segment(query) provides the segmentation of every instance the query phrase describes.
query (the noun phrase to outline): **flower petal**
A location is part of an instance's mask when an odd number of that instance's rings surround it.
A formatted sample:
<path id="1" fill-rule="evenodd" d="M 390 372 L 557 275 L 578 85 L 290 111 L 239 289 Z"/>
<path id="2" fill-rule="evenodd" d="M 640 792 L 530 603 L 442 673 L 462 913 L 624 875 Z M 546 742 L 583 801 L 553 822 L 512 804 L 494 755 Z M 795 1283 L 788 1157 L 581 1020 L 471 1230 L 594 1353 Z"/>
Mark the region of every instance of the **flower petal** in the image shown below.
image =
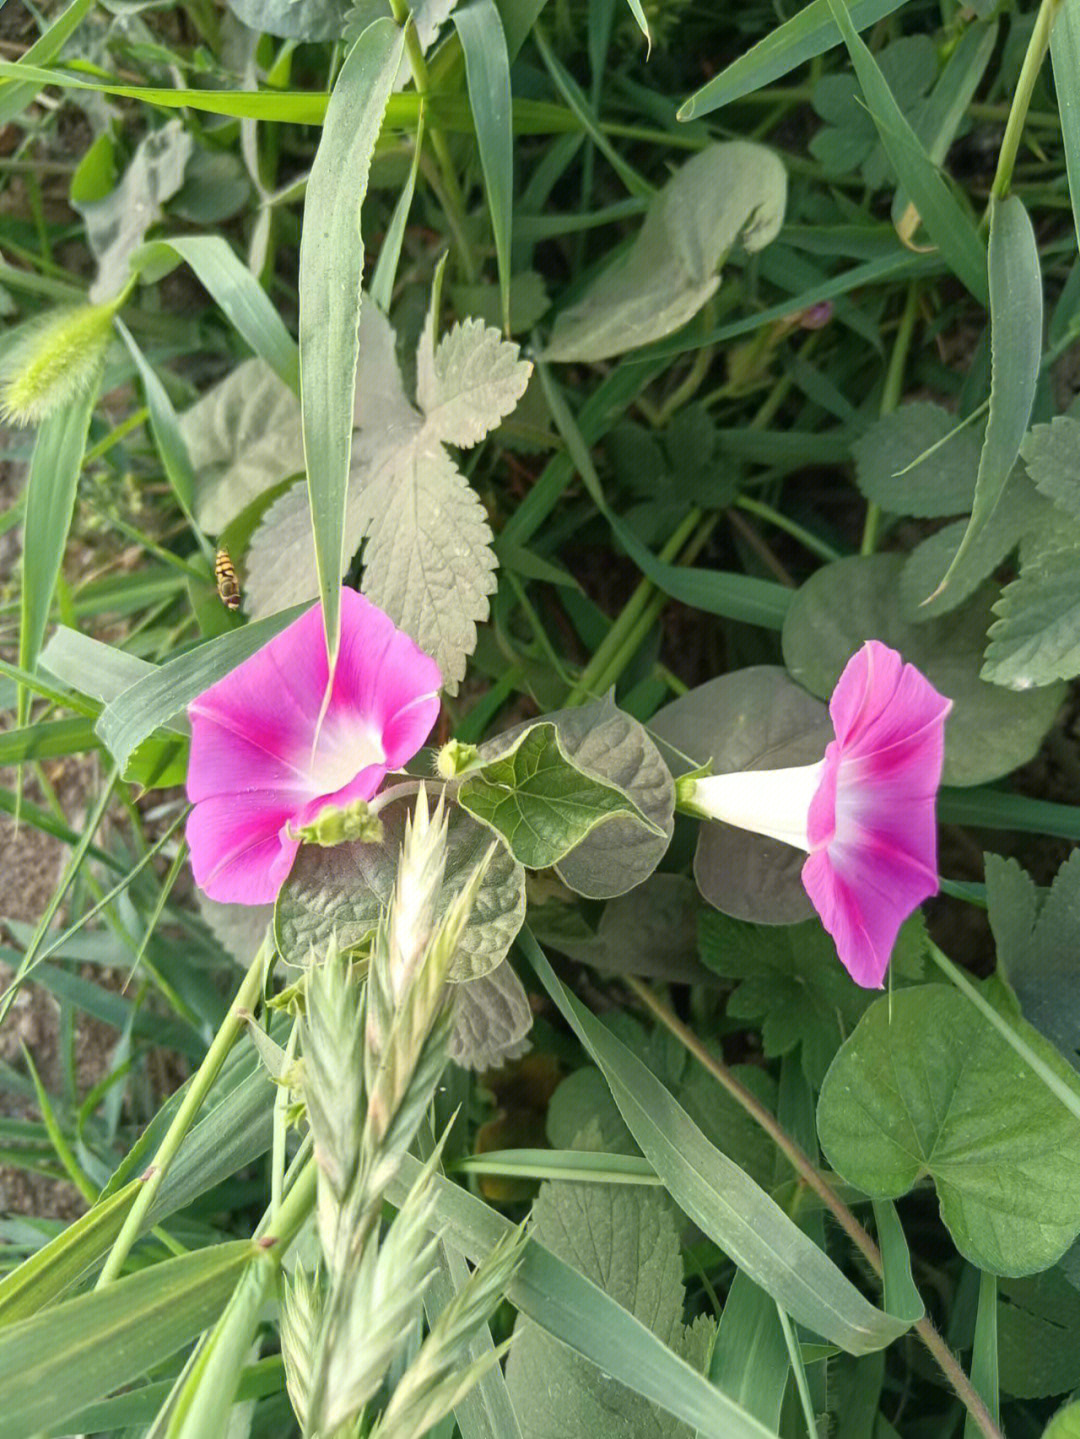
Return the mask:
<path id="1" fill-rule="evenodd" d="M 848 662 L 833 693 L 829 707 L 837 738 L 845 758 L 883 753 L 896 744 L 935 726 L 947 715 L 952 702 L 938 692 L 918 669 L 904 662 L 898 653 L 879 641 L 872 640 L 865 643 Z"/>
<path id="2" fill-rule="evenodd" d="M 292 796 L 261 792 L 256 794 L 219 796 L 197 803 L 188 819 L 186 831 L 195 881 L 209 897 L 223 903 L 259 904 L 273 902 L 287 875 L 299 845 L 283 836 L 283 828 L 293 814 Z"/>

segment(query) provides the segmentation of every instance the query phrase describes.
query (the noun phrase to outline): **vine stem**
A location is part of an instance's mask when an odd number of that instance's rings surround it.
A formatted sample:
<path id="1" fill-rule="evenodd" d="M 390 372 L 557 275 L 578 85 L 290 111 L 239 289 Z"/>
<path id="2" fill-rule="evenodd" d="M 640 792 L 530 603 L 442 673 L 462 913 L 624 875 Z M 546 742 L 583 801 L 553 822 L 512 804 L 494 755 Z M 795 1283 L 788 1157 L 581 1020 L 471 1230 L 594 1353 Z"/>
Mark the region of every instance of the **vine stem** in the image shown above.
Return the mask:
<path id="1" fill-rule="evenodd" d="M 991 191 L 991 200 L 1003 200 L 1008 194 L 1034 87 L 1049 46 L 1052 29 L 1064 0 L 1042 0 L 1035 22 L 1010 109 Z"/>
<path id="2" fill-rule="evenodd" d="M 228 1014 L 216 1034 L 156 1153 L 139 1192 L 122 1226 L 96 1282 L 95 1289 L 102 1289 L 117 1278 L 130 1251 L 145 1225 L 146 1219 L 163 1181 L 227 1056 L 259 998 L 271 951 L 264 941 L 239 988 Z"/>
<path id="3" fill-rule="evenodd" d="M 631 976 L 623 976 L 623 982 L 725 1089 L 770 1137 L 791 1164 L 799 1177 L 821 1200 L 879 1277 L 883 1278 L 883 1262 L 877 1245 L 799 1145 L 789 1136 L 771 1113 L 704 1045 L 698 1038 L 648 986 Z M 925 1316 L 913 1326 L 985 1439 L 1005 1439 L 986 1405 L 929 1317 Z"/>
<path id="4" fill-rule="evenodd" d="M 463 195 L 444 132 L 429 108 L 427 130 L 439 167 L 447 212 L 460 252 L 460 257 L 469 283 L 475 282 L 479 272 L 468 236 Z M 427 99 L 429 90 L 429 75 L 420 41 L 406 0 L 389 0 L 394 20 L 405 32 L 405 48 L 418 94 Z"/>

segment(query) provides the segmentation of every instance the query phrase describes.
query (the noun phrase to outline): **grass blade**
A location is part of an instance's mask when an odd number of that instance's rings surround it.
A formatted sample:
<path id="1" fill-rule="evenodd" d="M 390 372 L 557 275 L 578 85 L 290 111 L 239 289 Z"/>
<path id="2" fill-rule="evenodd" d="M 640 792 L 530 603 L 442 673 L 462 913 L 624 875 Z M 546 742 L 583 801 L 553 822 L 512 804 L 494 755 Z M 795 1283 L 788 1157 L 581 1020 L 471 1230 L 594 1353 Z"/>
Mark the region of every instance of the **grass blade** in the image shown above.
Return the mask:
<path id="1" fill-rule="evenodd" d="M 922 1311 L 900 1318 L 873 1306 L 813 1242 L 745 1172 L 714 1147 L 652 1072 L 562 986 L 527 927 L 517 939 L 551 998 L 602 1071 L 626 1124 L 678 1206 L 793 1318 L 850 1353 L 861 1354 L 885 1347 L 907 1330 Z"/>
<path id="2" fill-rule="evenodd" d="M 23 670 L 34 671 L 40 652 L 70 527 L 89 425 L 97 394 L 96 387 L 76 396 L 70 404 L 41 422 L 35 440 L 27 484 L 24 535 L 24 560 L 18 664 Z M 29 691 L 19 686 L 17 702 L 17 724 L 24 725 L 29 709 Z"/>
<path id="3" fill-rule="evenodd" d="M 510 333 L 509 295 L 511 230 L 513 199 L 512 106 L 509 61 L 501 18 L 493 0 L 473 0 L 454 11 L 452 17 L 460 38 L 465 59 L 466 75 L 475 121 L 478 146 L 493 231 L 499 277 L 504 332 Z"/>
<path id="4" fill-rule="evenodd" d="M 358 357 L 358 325 L 364 254 L 359 222 L 370 165 L 392 85 L 401 61 L 405 34 L 389 19 L 376 21 L 365 30 L 344 63 L 328 105 L 325 124 L 306 192 L 299 272 L 301 397 L 304 447 L 318 573 L 332 674 L 338 649 L 345 510 L 353 427 L 354 388 Z"/>
<path id="5" fill-rule="evenodd" d="M 934 596 L 941 594 L 964 556 L 989 520 L 1008 482 L 1031 418 L 1041 363 L 1043 316 L 1043 293 L 1039 256 L 1032 224 L 1021 200 L 1014 195 L 1003 200 L 993 197 L 990 203 L 989 273 L 992 357 L 992 371 L 989 416 L 978 469 L 972 514 L 959 547 Z"/>
<path id="6" fill-rule="evenodd" d="M 742 1271 L 738 1271 L 730 1287 L 724 1306 L 709 1376 L 717 1386 L 746 1408 L 776 1433 L 791 1365 L 776 1303 Z"/>
<path id="7" fill-rule="evenodd" d="M 1080 0 L 1063 0 L 1050 37 L 1051 58 L 1060 117 L 1075 230 L 1080 244 Z"/>
<path id="8" fill-rule="evenodd" d="M 33 67 L 49 64 L 57 58 L 70 35 L 77 29 L 94 4 L 94 0 L 74 0 L 71 4 L 23 55 L 22 59 L 12 67 L 17 72 L 22 66 Z M 21 81 L 10 75 L 0 86 L 0 126 L 9 124 L 33 101 L 40 88 L 36 80 Z"/>
<path id="9" fill-rule="evenodd" d="M 979 1293 L 970 1375 L 972 1384 L 983 1399 L 995 1421 L 999 1421 L 1000 1413 L 997 1316 L 998 1308 L 998 1287 L 996 1275 L 982 1270 L 980 1274 Z M 965 1421 L 964 1439 L 978 1439 L 979 1430 L 969 1413 Z"/>
<path id="10" fill-rule="evenodd" d="M 848 49 L 871 116 L 900 183 L 944 259 L 973 296 L 985 305 L 989 300 L 986 254 L 973 222 L 927 154 L 924 147 L 897 102 L 874 57 L 854 27 L 845 0 L 827 0 Z"/>
<path id="11" fill-rule="evenodd" d="M 761 88 L 841 42 L 841 34 L 830 11 L 829 0 L 813 0 L 803 10 L 779 26 L 685 101 L 676 117 L 683 122 L 698 118 Z M 855 0 L 849 7 L 850 19 L 856 30 L 863 30 L 900 8 L 906 0 Z"/>

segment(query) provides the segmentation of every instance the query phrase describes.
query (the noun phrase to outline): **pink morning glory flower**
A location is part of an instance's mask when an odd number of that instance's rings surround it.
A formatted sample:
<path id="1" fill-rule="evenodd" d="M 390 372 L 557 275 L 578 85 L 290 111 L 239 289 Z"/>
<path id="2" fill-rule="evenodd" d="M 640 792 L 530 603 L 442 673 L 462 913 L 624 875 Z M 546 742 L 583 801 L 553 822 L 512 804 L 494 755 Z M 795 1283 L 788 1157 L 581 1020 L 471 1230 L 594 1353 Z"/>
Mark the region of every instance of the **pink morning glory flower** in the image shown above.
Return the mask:
<path id="1" fill-rule="evenodd" d="M 938 892 L 935 805 L 944 759 L 944 723 L 952 704 L 914 667 L 881 642 L 869 640 L 847 663 L 828 706 L 836 735 L 819 763 L 803 767 L 710 776 L 686 786 L 688 807 L 699 815 L 763 834 L 808 852 L 800 875 L 808 895 L 837 946 L 839 957 L 859 986 L 880 988 L 900 926 L 924 899 Z"/>
<path id="2" fill-rule="evenodd" d="M 316 605 L 189 705 L 192 733 L 187 792 L 194 805 L 186 827 L 195 882 L 216 901 L 255 905 L 274 901 L 300 847 L 297 831 L 327 807 L 372 798 L 388 773 L 403 766 L 421 747 L 438 718 L 441 677 L 436 664 L 380 610 L 357 592 L 344 587 L 341 598 L 341 643 L 332 689 L 325 705 L 329 674 L 321 605 Z"/>

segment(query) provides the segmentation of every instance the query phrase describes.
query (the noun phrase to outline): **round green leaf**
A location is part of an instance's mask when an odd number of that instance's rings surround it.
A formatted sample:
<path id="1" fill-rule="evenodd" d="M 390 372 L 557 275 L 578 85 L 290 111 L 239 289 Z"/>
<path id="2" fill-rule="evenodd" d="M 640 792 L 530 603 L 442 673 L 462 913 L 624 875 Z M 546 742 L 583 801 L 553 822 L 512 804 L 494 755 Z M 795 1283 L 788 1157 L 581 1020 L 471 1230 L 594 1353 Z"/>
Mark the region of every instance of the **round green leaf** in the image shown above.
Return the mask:
<path id="1" fill-rule="evenodd" d="M 796 592 L 781 635 L 785 661 L 792 678 L 823 697 L 830 694 L 850 656 L 869 638 L 889 644 L 920 669 L 940 691 L 955 702 L 947 723 L 944 783 L 961 786 L 980 784 L 1000 777 L 1033 758 L 1056 714 L 1064 694 L 1064 685 L 1054 684 L 1020 693 L 1009 693 L 979 678 L 995 588 L 983 587 L 965 606 L 928 623 L 912 624 L 903 618 L 901 595 L 902 555 L 884 554 L 846 558 L 821 568 Z"/>
<path id="2" fill-rule="evenodd" d="M 898 1198 L 928 1174 L 937 1188 L 942 1218 L 960 1252 L 975 1266 L 997 1274 L 1019 1276 L 1044 1270 L 1059 1258 L 1080 1231 L 1080 1124 L 978 1011 L 961 995 L 946 985 L 923 985 L 881 998 L 867 1011 L 836 1057 L 825 1078 L 818 1107 L 818 1136 L 827 1159 L 841 1177 L 875 1198 Z M 1025 1025 L 1025 1038 L 1069 1084 L 1076 1075 L 1050 1045 Z"/>
<path id="3" fill-rule="evenodd" d="M 852 447 L 858 486 L 866 497 L 892 513 L 925 517 L 955 516 L 970 511 L 974 496 L 981 438 L 979 427 L 958 428 L 957 417 L 929 401 L 905 405 L 873 422 Z"/>
<path id="4" fill-rule="evenodd" d="M 714 773 L 790 767 L 818 762 L 833 734 L 823 704 L 794 683 L 780 667 L 760 666 L 719 677 L 679 698 L 656 714 L 650 725 L 676 775 L 711 759 Z M 702 823 L 693 870 L 701 893 L 717 909 L 736 918 L 771 924 L 793 924 L 814 914 L 801 880 L 804 853 L 778 841 L 718 823 Z"/>
<path id="5" fill-rule="evenodd" d="M 275 937 L 284 960 L 295 965 L 306 965 L 311 947 L 319 954 L 335 932 L 342 946 L 356 945 L 373 931 L 392 896 L 407 814 L 411 812 L 411 803 L 394 801 L 379 813 L 385 830 L 383 844 L 350 843 L 327 848 L 303 845 L 275 907 Z M 524 871 L 502 844 L 498 843 L 451 967 L 450 981 L 460 983 L 475 980 L 493 971 L 502 962 L 525 917 Z M 436 917 L 444 914 L 482 860 L 492 842 L 492 833 L 455 806 L 448 815 L 446 871 Z"/>

